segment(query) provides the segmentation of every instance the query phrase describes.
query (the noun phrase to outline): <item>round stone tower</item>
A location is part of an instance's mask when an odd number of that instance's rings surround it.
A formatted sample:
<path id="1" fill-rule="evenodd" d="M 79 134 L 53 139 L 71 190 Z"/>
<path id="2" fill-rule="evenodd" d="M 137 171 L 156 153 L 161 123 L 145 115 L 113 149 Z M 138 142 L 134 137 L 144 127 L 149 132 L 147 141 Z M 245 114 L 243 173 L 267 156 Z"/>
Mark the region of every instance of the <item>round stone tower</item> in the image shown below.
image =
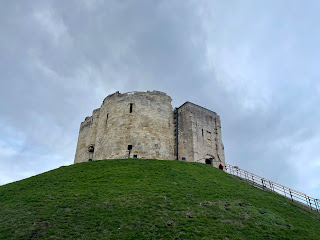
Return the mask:
<path id="1" fill-rule="evenodd" d="M 108 96 L 104 100 L 100 108 L 93 111 L 92 116 L 87 118 L 81 123 L 76 153 L 74 163 L 84 162 L 94 160 L 111 159 L 134 158 L 167 159 L 175 159 L 175 146 L 173 109 L 171 103 L 171 97 L 158 91 L 146 92 L 135 92 L 122 94 L 118 92 Z"/>

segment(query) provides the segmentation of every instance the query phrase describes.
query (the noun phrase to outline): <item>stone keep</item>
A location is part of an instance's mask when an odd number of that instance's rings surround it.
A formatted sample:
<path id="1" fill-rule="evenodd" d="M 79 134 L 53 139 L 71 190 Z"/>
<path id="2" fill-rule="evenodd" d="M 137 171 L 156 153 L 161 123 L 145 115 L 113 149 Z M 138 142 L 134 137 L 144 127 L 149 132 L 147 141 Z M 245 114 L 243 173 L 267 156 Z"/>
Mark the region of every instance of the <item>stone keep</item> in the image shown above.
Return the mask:
<path id="1" fill-rule="evenodd" d="M 117 92 L 106 97 L 103 102 L 100 108 L 94 110 L 92 116 L 88 117 L 81 123 L 74 163 L 84 162 L 93 160 L 114 159 L 137 158 L 177 160 L 192 162 L 200 162 L 212 165 L 218 167 L 220 163 L 225 167 L 224 147 L 222 142 L 220 117 L 214 112 L 192 103 L 188 102 L 173 110 L 170 97 L 164 93 L 157 91 L 147 92 L 137 92 L 121 94 Z"/>

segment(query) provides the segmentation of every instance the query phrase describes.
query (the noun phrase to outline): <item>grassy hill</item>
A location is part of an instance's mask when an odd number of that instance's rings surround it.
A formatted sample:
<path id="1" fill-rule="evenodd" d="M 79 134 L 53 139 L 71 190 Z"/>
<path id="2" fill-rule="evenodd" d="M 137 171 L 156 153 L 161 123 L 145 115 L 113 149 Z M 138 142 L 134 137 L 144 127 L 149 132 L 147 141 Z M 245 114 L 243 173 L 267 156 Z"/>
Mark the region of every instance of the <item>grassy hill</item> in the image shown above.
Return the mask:
<path id="1" fill-rule="evenodd" d="M 252 187 L 240 179 L 205 164 L 168 161 L 130 159 L 87 162 L 56 169 L 24 180 L 9 184 L 0 187 L 0 239 L 291 239 L 320 239 L 320 215 L 290 201 L 272 192 L 266 192 Z"/>

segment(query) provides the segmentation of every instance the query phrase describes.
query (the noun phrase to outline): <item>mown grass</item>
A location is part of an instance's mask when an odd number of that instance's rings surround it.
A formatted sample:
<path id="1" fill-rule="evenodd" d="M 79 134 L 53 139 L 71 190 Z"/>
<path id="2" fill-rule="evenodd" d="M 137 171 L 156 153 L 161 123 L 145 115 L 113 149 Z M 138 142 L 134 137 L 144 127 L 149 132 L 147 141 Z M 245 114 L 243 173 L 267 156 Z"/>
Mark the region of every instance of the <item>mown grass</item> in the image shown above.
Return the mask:
<path id="1" fill-rule="evenodd" d="M 169 161 L 130 159 L 87 162 L 60 168 L 17 182 L 5 185 L 0 187 L 0 239 L 291 239 L 320 239 L 320 214 L 313 212 L 278 195 L 273 193 L 254 188 L 241 180 L 222 171 L 204 164 Z"/>

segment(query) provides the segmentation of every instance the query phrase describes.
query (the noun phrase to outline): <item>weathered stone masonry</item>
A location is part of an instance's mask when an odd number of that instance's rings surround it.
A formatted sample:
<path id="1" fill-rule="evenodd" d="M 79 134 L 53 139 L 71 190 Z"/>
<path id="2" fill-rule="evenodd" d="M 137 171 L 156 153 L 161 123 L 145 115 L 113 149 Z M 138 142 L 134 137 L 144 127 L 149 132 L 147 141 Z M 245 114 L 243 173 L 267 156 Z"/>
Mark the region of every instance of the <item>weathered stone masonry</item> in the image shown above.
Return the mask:
<path id="1" fill-rule="evenodd" d="M 94 110 L 92 116 L 88 117 L 81 123 L 76 153 L 74 163 L 84 162 L 92 160 L 132 158 L 141 158 L 177 160 L 206 163 L 217 167 L 221 163 L 225 166 L 224 149 L 221 136 L 221 128 L 220 117 L 214 112 L 189 102 L 187 102 L 173 111 L 170 97 L 164 93 L 157 91 L 147 92 L 138 92 L 122 94 L 118 92 L 108 96 L 104 100 L 100 108 Z"/>
<path id="2" fill-rule="evenodd" d="M 194 162 L 200 162 L 209 164 L 218 167 L 220 163 L 225 167 L 224 147 L 222 142 L 220 117 L 214 112 L 189 102 L 187 102 L 175 110 L 175 119 L 178 119 L 178 136 L 176 140 L 178 143 L 178 160 L 184 160 Z"/>

